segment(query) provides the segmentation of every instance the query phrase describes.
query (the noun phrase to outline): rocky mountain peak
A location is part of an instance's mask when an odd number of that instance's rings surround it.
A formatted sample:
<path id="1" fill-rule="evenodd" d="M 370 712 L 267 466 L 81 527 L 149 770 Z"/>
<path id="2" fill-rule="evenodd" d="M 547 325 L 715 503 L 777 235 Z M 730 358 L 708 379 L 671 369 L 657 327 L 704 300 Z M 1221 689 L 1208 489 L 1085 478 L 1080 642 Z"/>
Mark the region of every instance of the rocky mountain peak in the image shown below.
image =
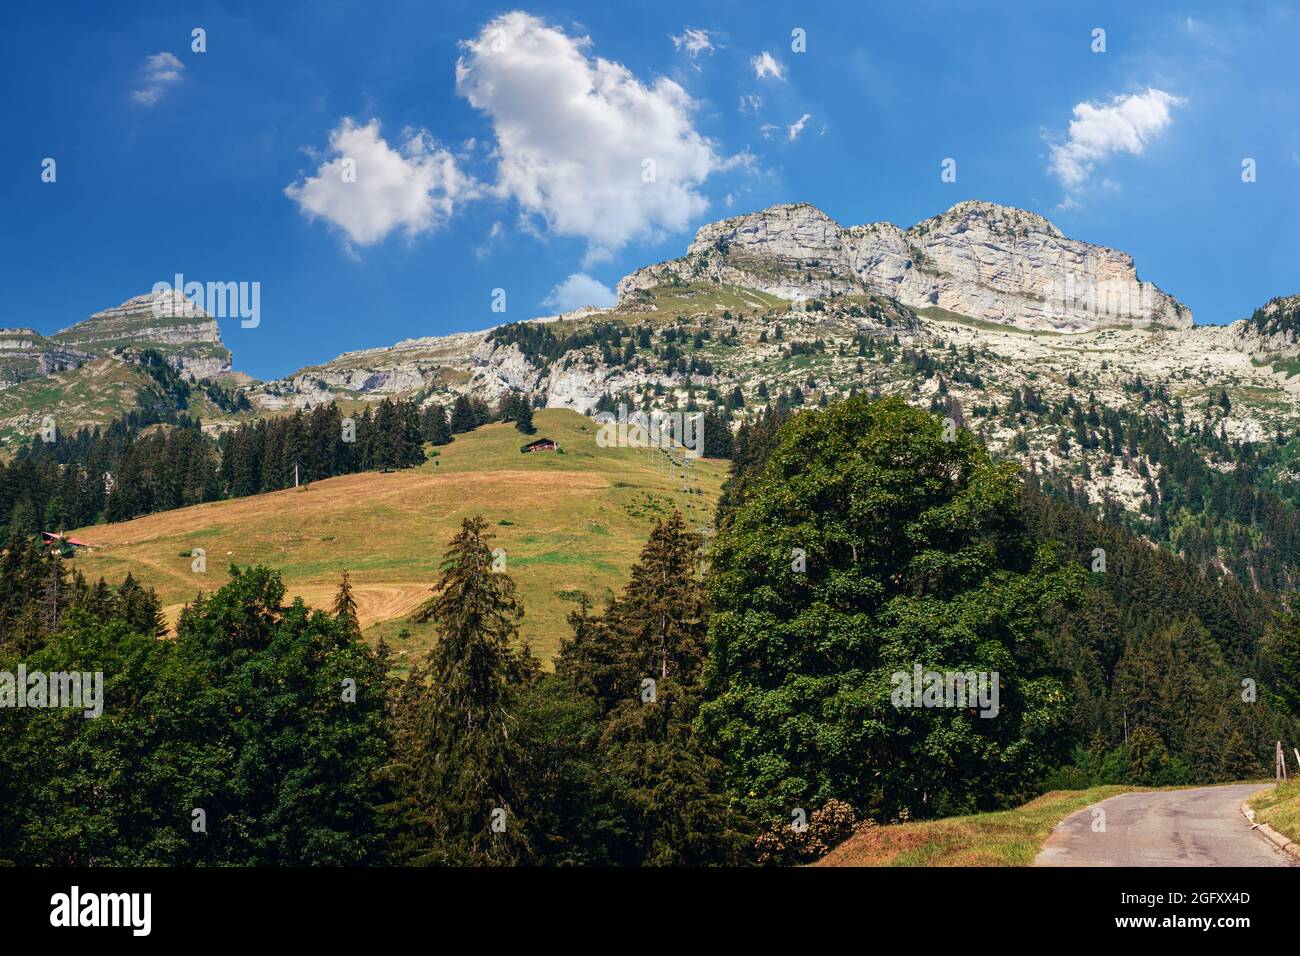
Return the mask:
<path id="1" fill-rule="evenodd" d="M 791 300 L 846 295 L 881 294 L 917 309 L 933 307 L 975 319 L 1032 329 L 1080 333 L 1102 327 L 1161 326 L 1183 329 L 1192 327 L 1192 312 L 1153 284 L 1139 280 L 1132 257 L 1120 251 L 1067 238 L 1055 225 L 1037 213 L 970 199 L 905 230 L 887 221 L 846 228 L 809 203 L 783 204 L 702 226 L 684 257 L 641 269 L 624 278 L 618 285 L 620 307 L 631 303 L 634 296 L 659 286 L 699 283 L 743 286 Z"/>
<path id="2" fill-rule="evenodd" d="M 52 339 L 65 347 L 101 354 L 124 348 L 151 348 L 157 350 L 173 366 L 202 378 L 229 372 L 231 368 L 231 354 L 222 341 L 216 320 L 197 304 L 179 292 L 170 291 L 134 296 L 118 306 L 95 313 L 87 319 L 57 333 Z"/>
<path id="3" fill-rule="evenodd" d="M 992 231 L 1012 236 L 1034 231 L 1059 239 L 1066 237 L 1054 224 L 1038 213 L 982 200 L 965 200 L 956 204 L 944 212 L 913 226 L 909 232 L 923 234 L 935 228 L 961 229 L 970 227 L 973 222 L 982 223 Z"/>

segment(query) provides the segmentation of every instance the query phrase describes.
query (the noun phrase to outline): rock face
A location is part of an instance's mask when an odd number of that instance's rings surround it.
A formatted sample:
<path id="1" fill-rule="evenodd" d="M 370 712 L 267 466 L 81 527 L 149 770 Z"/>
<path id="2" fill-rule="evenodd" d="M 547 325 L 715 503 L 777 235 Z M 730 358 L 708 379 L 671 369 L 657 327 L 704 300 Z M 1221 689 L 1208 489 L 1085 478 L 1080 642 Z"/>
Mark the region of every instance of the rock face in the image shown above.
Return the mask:
<path id="1" fill-rule="evenodd" d="M 587 351 L 563 356 L 555 362 L 539 365 L 530 360 L 516 344 L 494 340 L 490 330 L 405 340 L 391 347 L 359 350 L 345 353 L 322 365 L 306 367 L 280 380 L 265 383 L 251 395 L 256 405 L 269 410 L 293 407 L 306 408 L 344 395 L 377 399 L 394 396 L 417 396 L 423 401 L 449 402 L 464 391 L 493 404 L 509 391 L 544 395 L 547 405 L 589 410 L 603 393 L 604 370 L 597 370 Z M 560 319 L 572 322 L 597 320 L 605 310 L 586 307 L 558 316 L 550 316 L 530 321 L 548 322 Z"/>
<path id="2" fill-rule="evenodd" d="M 976 319 L 1030 329 L 1076 332 L 1111 326 L 1165 326 L 1182 330 L 1192 327 L 1191 311 L 1151 283 L 1139 280 L 1131 255 L 1067 238 L 1052 223 L 1035 213 L 971 200 L 905 230 L 886 222 L 845 228 L 808 204 L 781 205 L 702 227 L 684 257 L 638 270 L 618 283 L 620 305 L 630 305 L 635 293 L 666 285 L 705 283 L 745 286 L 790 300 L 852 294 L 884 294 L 914 308 L 933 306 Z"/>
<path id="3" fill-rule="evenodd" d="M 1300 356 L 1300 294 L 1271 299 L 1248 319 L 1235 322 L 1229 328 L 1229 334 L 1236 347 L 1256 358 L 1263 360 L 1285 360 Z"/>
<path id="4" fill-rule="evenodd" d="M 105 310 L 56 334 L 53 339 L 61 345 L 89 352 L 105 354 L 121 348 L 154 348 L 177 370 L 188 372 L 199 378 L 211 377 L 231 371 L 231 354 L 222 342 L 216 320 L 180 293 L 167 292 L 134 297 L 114 308 Z"/>
<path id="5" fill-rule="evenodd" d="M 11 385 L 34 378 L 39 378 L 70 368 L 78 368 L 91 357 L 90 353 L 66 347 L 28 328 L 0 328 L 0 387 Z"/>
<path id="6" fill-rule="evenodd" d="M 703 226 L 683 257 L 639 269 L 619 282 L 617 312 L 622 321 L 635 321 L 636 311 L 647 308 L 653 290 L 732 286 L 755 290 L 789 301 L 857 296 L 885 296 L 915 310 L 930 306 L 976 319 L 1022 329 L 1084 332 L 1110 326 L 1192 328 L 1191 311 L 1152 284 L 1138 281 L 1132 258 L 1125 253 L 1069 239 L 1046 219 L 1033 213 L 982 202 L 964 202 L 907 230 L 882 222 L 845 228 L 810 204 L 785 204 Z M 508 390 L 532 394 L 548 407 L 567 407 L 588 413 L 604 395 L 640 389 L 657 378 L 644 370 L 605 366 L 597 349 L 576 348 L 550 361 L 530 359 L 516 345 L 495 340 L 490 331 L 407 340 L 392 347 L 351 352 L 260 387 L 253 400 L 263 408 L 305 407 L 343 395 L 374 398 L 418 394 L 424 401 L 448 401 L 466 391 L 493 403 Z M 557 317 L 571 322 L 599 321 L 606 310 L 584 309 Z"/>
<path id="7" fill-rule="evenodd" d="M 252 397 L 259 406 L 271 410 L 292 407 L 304 408 L 337 398 L 340 394 L 381 399 L 386 397 L 433 391 L 446 384 L 463 384 L 469 379 L 476 351 L 486 340 L 485 331 L 405 340 L 390 347 L 371 348 L 344 353 L 325 364 L 306 367 L 282 379 L 266 383 Z"/>
<path id="8" fill-rule="evenodd" d="M 777 205 L 753 214 L 730 218 L 700 228 L 685 257 L 643 268 L 622 279 L 618 285 L 619 306 L 627 305 L 630 293 L 669 284 L 705 282 L 754 288 L 787 299 L 864 292 L 862 280 L 854 273 L 845 230 L 819 210 L 808 204 Z"/>

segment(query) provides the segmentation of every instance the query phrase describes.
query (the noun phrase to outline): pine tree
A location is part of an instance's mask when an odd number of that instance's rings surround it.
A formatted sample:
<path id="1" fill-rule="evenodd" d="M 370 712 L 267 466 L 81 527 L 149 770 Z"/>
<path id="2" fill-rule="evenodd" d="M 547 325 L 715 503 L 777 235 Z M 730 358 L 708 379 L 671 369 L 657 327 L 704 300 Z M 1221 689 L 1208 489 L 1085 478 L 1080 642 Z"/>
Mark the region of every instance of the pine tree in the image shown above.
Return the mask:
<path id="1" fill-rule="evenodd" d="M 435 402 L 426 408 L 423 422 L 424 438 L 435 446 L 445 445 L 452 441 L 452 434 L 446 410 L 442 404 Z"/>
<path id="2" fill-rule="evenodd" d="M 516 420 L 519 403 L 521 397 L 519 392 L 509 391 L 502 395 L 498 403 L 497 414 L 497 419 L 502 422 L 511 422 Z"/>
<path id="3" fill-rule="evenodd" d="M 623 701 L 640 699 L 641 681 L 647 677 L 660 681 L 670 678 L 687 687 L 698 684 L 704 658 L 704 591 L 695 571 L 701 537 L 688 531 L 680 513 L 656 524 L 621 596 L 611 601 L 601 616 L 592 618 L 585 603 L 569 618 L 575 637 L 564 645 L 556 660 L 556 672 L 571 679 L 580 690 L 597 699 L 606 713 Z"/>
<path id="4" fill-rule="evenodd" d="M 729 415 L 721 415 L 711 411 L 705 413 L 702 422 L 703 444 L 703 456 L 708 458 L 729 459 L 734 455 L 734 442 L 730 427 L 731 421 Z"/>
<path id="5" fill-rule="evenodd" d="M 531 407 L 525 399 L 521 398 L 517 407 L 515 422 L 515 428 L 520 432 L 526 435 L 532 434 L 536 432 L 536 428 L 533 420 L 533 412 Z"/>
<path id="6" fill-rule="evenodd" d="M 601 615 L 593 618 L 586 602 L 569 618 L 575 632 L 556 660 L 556 676 L 571 683 L 579 695 L 596 701 L 602 714 L 598 759 L 600 783 L 592 797 L 593 810 L 600 819 L 594 829 L 606 837 L 597 857 L 628 865 L 692 865 L 739 862 L 752 840 L 751 826 L 722 791 L 722 764 L 694 733 L 693 724 L 699 708 L 706 645 L 705 592 L 696 572 L 700 537 L 688 531 L 679 512 L 656 525 L 621 595 L 612 600 Z"/>
<path id="7" fill-rule="evenodd" d="M 113 614 L 113 596 L 104 578 L 100 577 L 95 585 L 87 589 L 78 604 L 79 609 L 83 611 L 93 620 L 100 623 L 106 623 Z"/>
<path id="8" fill-rule="evenodd" d="M 47 633 L 57 631 L 67 606 L 69 586 L 61 558 L 55 554 L 49 562 L 49 567 L 43 597 L 43 610 L 42 625 Z"/>
<path id="9" fill-rule="evenodd" d="M 475 410 L 468 397 L 462 394 L 457 397 L 454 403 L 450 421 L 450 429 L 453 434 L 458 434 L 472 431 L 479 423 Z"/>
<path id="10" fill-rule="evenodd" d="M 1240 729 L 1234 728 L 1228 738 L 1221 757 L 1219 768 L 1219 776 L 1222 781 L 1249 779 L 1259 776 L 1263 772 L 1263 767 L 1257 755 L 1252 751 Z"/>
<path id="11" fill-rule="evenodd" d="M 337 589 L 332 609 L 333 616 L 337 619 L 346 623 L 350 632 L 355 636 L 360 636 L 360 627 L 357 612 L 357 606 L 352 589 L 349 572 L 344 570 Z"/>
<path id="12" fill-rule="evenodd" d="M 521 611 L 510 576 L 494 568 L 483 516 L 466 519 L 447 549 L 435 593 L 415 614 L 416 622 L 433 621 L 438 640 L 423 664 L 414 669 L 401 689 L 396 706 L 396 741 L 406 812 L 405 848 L 417 863 L 504 864 L 516 860 L 522 852 L 521 829 L 513 818 L 509 733 L 512 719 L 508 707 L 516 692 L 535 678 L 539 665 L 528 650 L 514 650 Z"/>
<path id="13" fill-rule="evenodd" d="M 167 621 L 154 589 L 142 587 L 129 571 L 117 591 L 114 601 L 114 617 L 127 623 L 131 628 L 139 633 L 154 636 L 164 636 L 168 630 Z"/>

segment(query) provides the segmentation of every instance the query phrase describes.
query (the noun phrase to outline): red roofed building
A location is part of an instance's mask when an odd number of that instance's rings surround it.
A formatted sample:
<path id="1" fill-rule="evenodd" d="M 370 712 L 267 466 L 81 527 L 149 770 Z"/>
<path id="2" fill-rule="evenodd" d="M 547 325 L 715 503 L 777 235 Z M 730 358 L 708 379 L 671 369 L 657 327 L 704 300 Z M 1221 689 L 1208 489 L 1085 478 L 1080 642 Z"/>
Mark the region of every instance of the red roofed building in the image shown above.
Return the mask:
<path id="1" fill-rule="evenodd" d="M 52 543 L 62 543 L 77 547 L 90 547 L 90 544 L 74 537 L 62 535 L 57 533 L 43 532 L 44 539 Z"/>

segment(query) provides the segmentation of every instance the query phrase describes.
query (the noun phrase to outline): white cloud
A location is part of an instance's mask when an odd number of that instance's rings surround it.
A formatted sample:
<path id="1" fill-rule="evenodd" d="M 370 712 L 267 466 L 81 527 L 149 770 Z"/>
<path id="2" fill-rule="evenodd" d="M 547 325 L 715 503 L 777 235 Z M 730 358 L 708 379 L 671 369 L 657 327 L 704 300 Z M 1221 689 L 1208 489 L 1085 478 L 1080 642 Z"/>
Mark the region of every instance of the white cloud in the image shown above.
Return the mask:
<path id="1" fill-rule="evenodd" d="M 797 139 L 802 132 L 808 120 L 811 119 L 811 114 L 805 113 L 793 124 L 788 127 L 788 140 L 793 141 Z"/>
<path id="2" fill-rule="evenodd" d="M 750 63 L 755 73 L 756 78 L 761 79 L 767 76 L 771 76 L 778 80 L 785 80 L 785 67 L 779 62 L 767 51 L 763 51 L 762 53 L 751 58 Z"/>
<path id="3" fill-rule="evenodd" d="M 755 94 L 740 95 L 739 102 L 739 112 L 743 114 L 748 112 L 757 113 L 762 105 L 762 98 Z"/>
<path id="4" fill-rule="evenodd" d="M 695 57 L 704 52 L 712 53 L 716 48 L 708 31 L 699 29 L 684 28 L 681 36 L 669 35 L 675 49 L 680 51 L 684 48 L 691 57 Z"/>
<path id="5" fill-rule="evenodd" d="M 504 234 L 504 225 L 499 221 L 494 221 L 484 241 L 474 248 L 476 258 L 482 259 L 488 256 L 492 251 L 494 246 L 501 238 Z"/>
<path id="6" fill-rule="evenodd" d="M 541 304 L 557 313 L 564 313 L 587 305 L 605 308 L 613 306 L 616 300 L 615 292 L 597 280 L 583 273 L 575 273 L 553 288 Z"/>
<path id="7" fill-rule="evenodd" d="M 771 139 L 772 135 L 779 127 L 774 124 L 763 124 L 760 128 L 760 132 L 764 139 Z"/>
<path id="8" fill-rule="evenodd" d="M 681 231 L 709 205 L 697 188 L 709 176 L 736 163 L 719 157 L 712 143 L 693 128 L 694 102 L 679 84 L 662 77 L 646 85 L 619 63 L 588 55 L 591 39 L 571 36 L 531 15 L 516 11 L 492 19 L 475 39 L 463 42 L 464 55 L 457 62 L 457 91 L 491 118 L 496 135 L 497 195 L 516 199 L 524 213 L 542 218 L 552 233 L 585 238 L 588 244 L 587 263 L 603 260 L 632 240 Z"/>
<path id="9" fill-rule="evenodd" d="M 1096 165 L 1118 152 L 1140 155 L 1152 139 L 1170 124 L 1172 108 L 1186 101 L 1151 87 L 1144 92 L 1114 97 L 1107 103 L 1078 103 L 1073 110 L 1074 119 L 1069 124 L 1068 139 L 1065 143 L 1052 145 L 1049 168 L 1067 190 L 1075 190 L 1086 184 L 1092 175 Z"/>
<path id="10" fill-rule="evenodd" d="M 377 119 L 361 126 L 346 117 L 330 135 L 329 151 L 333 157 L 320 164 L 315 175 L 286 187 L 285 192 L 309 218 L 321 217 L 342 230 L 350 242 L 363 246 L 376 243 L 398 228 L 410 236 L 433 229 L 452 215 L 456 202 L 474 198 L 481 192 L 473 179 L 459 171 L 452 153 L 434 144 L 424 132 L 405 130 L 400 148 L 395 150 L 381 135 Z"/>
<path id="11" fill-rule="evenodd" d="M 149 107 L 156 105 L 166 88 L 180 80 L 185 68 L 183 63 L 172 53 L 164 51 L 148 56 L 140 73 L 141 86 L 132 91 L 132 97 L 137 103 Z"/>

